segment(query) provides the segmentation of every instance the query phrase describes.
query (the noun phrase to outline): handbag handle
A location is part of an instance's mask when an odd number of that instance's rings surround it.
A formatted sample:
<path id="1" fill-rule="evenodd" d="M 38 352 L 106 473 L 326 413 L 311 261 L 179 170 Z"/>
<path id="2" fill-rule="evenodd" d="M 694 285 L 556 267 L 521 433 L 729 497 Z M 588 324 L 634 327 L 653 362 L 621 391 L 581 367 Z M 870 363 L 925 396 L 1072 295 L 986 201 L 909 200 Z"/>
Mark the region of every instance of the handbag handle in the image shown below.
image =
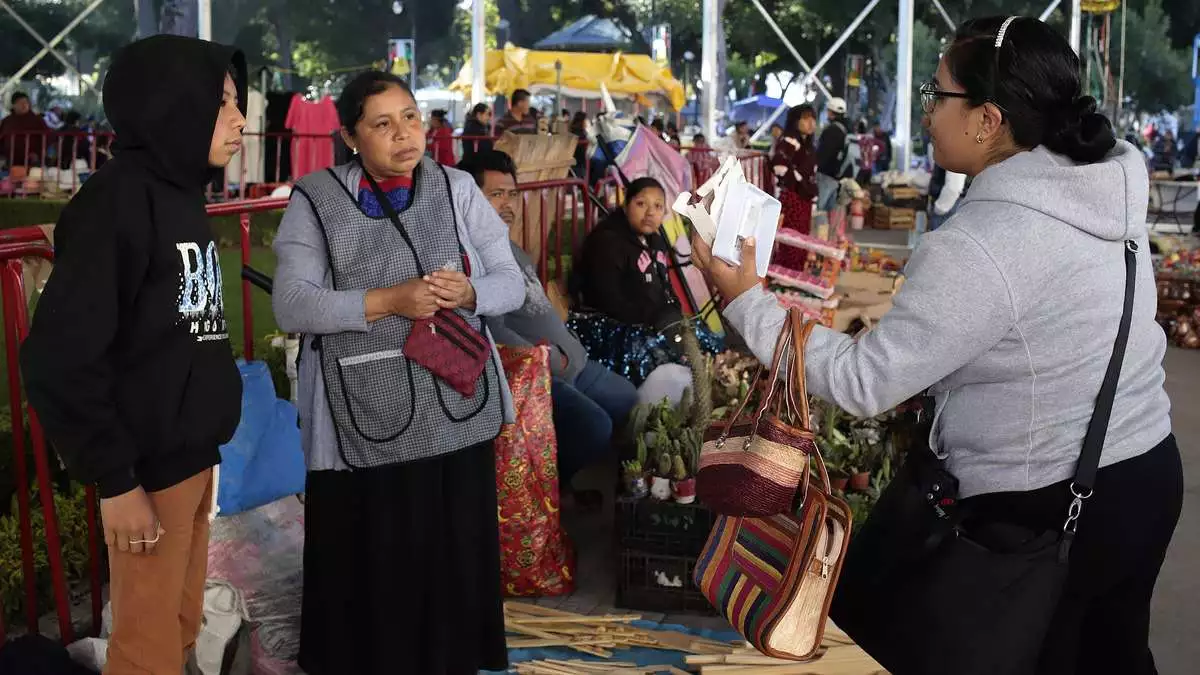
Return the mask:
<path id="1" fill-rule="evenodd" d="M 805 370 L 806 364 L 806 358 L 805 354 L 807 342 L 817 323 L 811 320 L 805 321 L 797 310 L 792 316 L 793 344 L 793 362 L 788 374 L 787 387 L 786 391 L 788 403 L 799 420 L 799 426 L 807 430 L 811 429 L 809 398 L 807 391 Z"/>
<path id="2" fill-rule="evenodd" d="M 789 405 L 805 430 L 811 429 L 811 414 L 805 376 L 805 353 L 807 342 L 818 322 L 811 320 L 805 320 L 800 312 L 793 310 L 789 317 L 793 336 L 793 362 L 788 374 L 786 395 Z M 818 488 L 827 496 L 832 495 L 832 486 L 820 448 L 815 442 L 813 456 L 806 459 L 806 468 L 801 497 L 802 504 L 807 497 L 813 463 L 815 462 L 820 482 Z"/>
<path id="3" fill-rule="evenodd" d="M 785 354 L 791 343 L 791 333 L 786 330 L 781 330 L 777 340 L 770 369 L 771 376 L 765 390 L 760 412 L 755 415 L 754 429 L 757 430 L 757 421 L 770 403 L 775 386 L 779 378 L 779 370 Z M 721 447 L 727 439 L 735 423 L 742 418 L 748 404 L 753 387 L 740 403 L 735 413 L 726 420 L 724 428 L 717 441 L 717 447 Z M 761 363 L 756 372 L 754 381 L 756 387 L 761 383 L 765 371 Z"/>

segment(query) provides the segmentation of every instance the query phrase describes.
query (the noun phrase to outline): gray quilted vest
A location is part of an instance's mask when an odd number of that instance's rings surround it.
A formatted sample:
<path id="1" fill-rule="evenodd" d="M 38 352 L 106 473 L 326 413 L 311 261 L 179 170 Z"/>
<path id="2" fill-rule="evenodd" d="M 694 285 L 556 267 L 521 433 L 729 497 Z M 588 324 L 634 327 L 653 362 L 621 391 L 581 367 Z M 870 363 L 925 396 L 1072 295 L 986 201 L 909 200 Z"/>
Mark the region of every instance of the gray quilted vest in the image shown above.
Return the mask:
<path id="1" fill-rule="evenodd" d="M 421 366 L 405 358 L 402 351 L 413 325 L 409 318 L 391 316 L 374 322 L 366 333 L 348 332 L 320 336 L 320 354 L 329 407 L 336 425 L 341 459 L 352 468 L 376 467 L 438 456 L 496 438 L 503 416 L 501 387 L 495 363 L 489 359 L 472 398 L 464 397 Z M 410 249 L 389 218 L 368 216 L 334 171 L 322 171 L 304 177 L 294 188 L 309 200 L 325 234 L 335 290 L 387 288 L 418 276 L 417 264 Z M 414 174 L 414 192 L 409 207 L 399 214 L 426 272 L 441 269 L 449 262 L 462 269 L 457 220 L 448 177 L 439 164 L 426 157 Z M 473 327 L 481 329 L 480 318 L 464 316 Z"/>

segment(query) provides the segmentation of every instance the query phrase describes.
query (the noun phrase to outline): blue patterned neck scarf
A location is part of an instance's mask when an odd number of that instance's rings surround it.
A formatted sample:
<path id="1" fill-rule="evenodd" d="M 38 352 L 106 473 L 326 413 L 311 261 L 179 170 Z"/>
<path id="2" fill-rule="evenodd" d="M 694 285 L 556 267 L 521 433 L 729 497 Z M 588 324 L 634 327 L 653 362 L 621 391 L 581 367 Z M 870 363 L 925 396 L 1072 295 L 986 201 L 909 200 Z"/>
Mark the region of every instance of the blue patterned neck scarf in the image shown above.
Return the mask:
<path id="1" fill-rule="evenodd" d="M 378 182 L 379 186 L 392 206 L 398 213 L 407 208 L 411 201 L 413 192 L 412 178 L 394 178 Z M 360 181 L 357 196 L 358 204 L 368 216 L 379 218 L 385 217 L 386 214 L 377 199 L 365 175 Z"/>

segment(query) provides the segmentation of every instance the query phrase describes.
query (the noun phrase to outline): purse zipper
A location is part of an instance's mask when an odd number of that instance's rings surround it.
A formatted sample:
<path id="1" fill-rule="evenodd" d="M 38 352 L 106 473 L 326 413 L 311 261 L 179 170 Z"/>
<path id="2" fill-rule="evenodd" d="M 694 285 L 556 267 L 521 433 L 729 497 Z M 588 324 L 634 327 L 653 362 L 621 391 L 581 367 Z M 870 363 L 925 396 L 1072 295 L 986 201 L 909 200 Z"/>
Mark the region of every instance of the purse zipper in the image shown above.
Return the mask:
<path id="1" fill-rule="evenodd" d="M 486 350 L 488 347 L 481 337 L 477 337 L 466 333 L 466 331 L 459 325 L 447 319 L 445 323 L 450 329 L 461 337 L 474 344 L 481 350 Z M 446 332 L 444 329 L 443 334 Z"/>
<path id="2" fill-rule="evenodd" d="M 433 335 L 442 337 L 458 348 L 462 352 L 470 356 L 473 356 L 473 352 L 458 339 L 451 335 L 449 331 L 444 330 L 439 332 L 436 325 L 432 321 L 429 325 L 430 331 Z"/>

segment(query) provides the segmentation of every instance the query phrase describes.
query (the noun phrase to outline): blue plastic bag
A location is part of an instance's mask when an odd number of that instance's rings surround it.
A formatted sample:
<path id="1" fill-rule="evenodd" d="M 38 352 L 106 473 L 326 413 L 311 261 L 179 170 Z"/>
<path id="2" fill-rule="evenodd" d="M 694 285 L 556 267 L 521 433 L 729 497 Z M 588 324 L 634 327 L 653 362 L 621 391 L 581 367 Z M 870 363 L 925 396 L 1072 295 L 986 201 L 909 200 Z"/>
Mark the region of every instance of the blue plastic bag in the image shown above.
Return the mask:
<path id="1" fill-rule="evenodd" d="M 277 398 L 270 372 L 265 362 L 238 362 L 243 382 L 242 416 L 238 428 L 229 443 L 220 447 L 222 462 L 219 468 L 217 499 L 217 514 L 223 516 L 234 515 L 304 491 L 306 467 L 301 447 L 296 407 L 291 403 Z"/>

